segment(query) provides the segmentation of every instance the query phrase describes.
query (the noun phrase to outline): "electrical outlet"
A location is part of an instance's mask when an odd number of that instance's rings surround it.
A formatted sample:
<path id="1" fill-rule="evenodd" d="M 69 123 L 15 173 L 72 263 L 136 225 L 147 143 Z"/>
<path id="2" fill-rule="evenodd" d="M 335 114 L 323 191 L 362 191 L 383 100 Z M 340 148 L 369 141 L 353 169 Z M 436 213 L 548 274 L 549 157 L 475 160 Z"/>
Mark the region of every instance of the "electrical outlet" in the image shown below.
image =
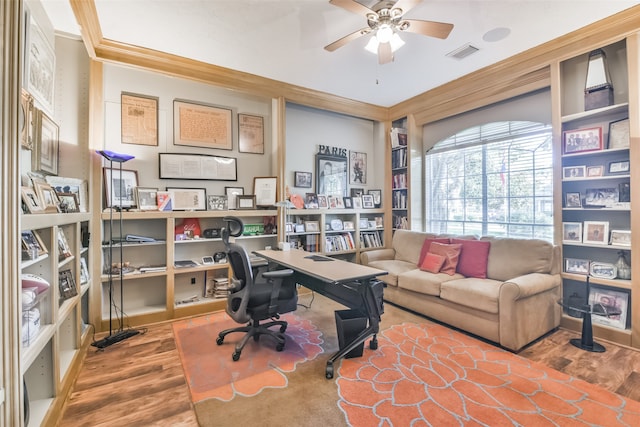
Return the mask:
<path id="1" fill-rule="evenodd" d="M 194 285 L 196 284 L 196 279 L 197 278 L 193 277 L 191 279 L 191 284 Z"/>

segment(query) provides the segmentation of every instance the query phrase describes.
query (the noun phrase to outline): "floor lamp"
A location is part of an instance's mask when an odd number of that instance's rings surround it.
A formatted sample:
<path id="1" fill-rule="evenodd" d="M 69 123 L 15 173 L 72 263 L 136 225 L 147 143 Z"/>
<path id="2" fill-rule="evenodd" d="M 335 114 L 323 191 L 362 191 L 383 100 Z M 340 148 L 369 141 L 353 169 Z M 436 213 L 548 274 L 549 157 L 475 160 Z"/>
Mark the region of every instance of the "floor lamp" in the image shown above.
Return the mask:
<path id="1" fill-rule="evenodd" d="M 113 323 L 113 308 L 115 304 L 113 301 L 113 245 L 114 241 L 113 234 L 113 212 L 115 208 L 114 197 L 115 189 L 112 184 L 110 194 L 107 196 L 111 199 L 109 204 L 111 208 L 109 216 L 109 248 L 107 266 L 108 264 L 109 302 L 109 335 L 100 340 L 93 342 L 92 345 L 100 349 L 104 348 L 138 334 L 139 330 L 131 329 L 124 330 L 124 306 L 123 283 L 123 245 L 122 241 L 123 233 L 123 224 L 122 213 L 119 217 L 119 236 L 120 264 L 118 271 L 118 275 L 120 287 L 120 309 L 116 311 L 116 318 L 119 310 L 120 315 L 119 328 L 114 332 Z M 134 156 L 114 152 L 107 150 L 98 150 L 96 152 L 109 161 L 109 167 L 111 171 L 111 179 L 113 183 L 113 163 L 119 163 L 119 167 L 118 194 L 122 197 L 124 190 L 122 180 L 122 164 L 125 162 L 134 158 Z"/>

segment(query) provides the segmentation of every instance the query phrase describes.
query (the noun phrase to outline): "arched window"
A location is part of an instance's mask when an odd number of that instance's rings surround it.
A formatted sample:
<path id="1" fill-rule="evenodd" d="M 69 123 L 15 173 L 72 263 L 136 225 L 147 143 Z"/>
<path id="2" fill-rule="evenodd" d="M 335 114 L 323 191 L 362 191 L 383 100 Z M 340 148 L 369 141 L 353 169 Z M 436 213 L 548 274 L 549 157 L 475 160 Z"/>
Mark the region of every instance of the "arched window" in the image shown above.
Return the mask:
<path id="1" fill-rule="evenodd" d="M 465 130 L 438 142 L 426 155 L 425 161 L 426 177 L 426 225 L 428 231 L 438 233 L 488 235 L 508 237 L 537 238 L 553 241 L 553 205 L 552 134 L 550 125 L 524 121 L 509 121 L 488 123 Z"/>

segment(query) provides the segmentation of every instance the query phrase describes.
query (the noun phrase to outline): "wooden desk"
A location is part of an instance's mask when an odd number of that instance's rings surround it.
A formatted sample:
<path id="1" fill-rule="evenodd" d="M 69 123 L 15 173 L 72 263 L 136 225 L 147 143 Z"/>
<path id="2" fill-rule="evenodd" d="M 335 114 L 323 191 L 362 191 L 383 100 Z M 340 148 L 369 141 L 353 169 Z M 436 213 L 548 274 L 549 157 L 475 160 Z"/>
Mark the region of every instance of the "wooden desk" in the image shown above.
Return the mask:
<path id="1" fill-rule="evenodd" d="M 375 278 L 387 272 L 381 270 L 300 250 L 281 251 L 273 250 L 260 250 L 253 253 L 266 259 L 271 263 L 294 270 L 294 274 L 284 280 L 291 280 L 352 309 L 360 310 L 368 318 L 368 326 L 352 341 L 329 358 L 326 368 L 326 379 L 332 379 L 334 374 L 333 363 L 364 342 L 368 337 L 373 336 L 370 345 L 371 350 L 377 348 L 377 337 L 382 311 L 383 283 Z"/>

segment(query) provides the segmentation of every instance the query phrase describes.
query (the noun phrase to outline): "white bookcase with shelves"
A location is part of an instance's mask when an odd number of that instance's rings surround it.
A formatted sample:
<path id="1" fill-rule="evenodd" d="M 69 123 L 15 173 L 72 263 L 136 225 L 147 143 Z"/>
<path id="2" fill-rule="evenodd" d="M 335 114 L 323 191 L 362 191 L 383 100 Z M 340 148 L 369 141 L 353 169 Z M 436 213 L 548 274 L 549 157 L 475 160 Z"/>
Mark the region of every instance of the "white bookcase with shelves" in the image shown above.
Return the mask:
<path id="1" fill-rule="evenodd" d="M 410 228 L 409 215 L 410 192 L 409 189 L 410 176 L 409 178 L 408 159 L 409 155 L 408 146 L 407 120 L 404 118 L 393 122 L 390 134 L 391 148 L 390 161 L 391 159 L 391 181 L 390 185 L 391 195 L 391 208 L 392 214 L 391 218 L 392 230 Z"/>

